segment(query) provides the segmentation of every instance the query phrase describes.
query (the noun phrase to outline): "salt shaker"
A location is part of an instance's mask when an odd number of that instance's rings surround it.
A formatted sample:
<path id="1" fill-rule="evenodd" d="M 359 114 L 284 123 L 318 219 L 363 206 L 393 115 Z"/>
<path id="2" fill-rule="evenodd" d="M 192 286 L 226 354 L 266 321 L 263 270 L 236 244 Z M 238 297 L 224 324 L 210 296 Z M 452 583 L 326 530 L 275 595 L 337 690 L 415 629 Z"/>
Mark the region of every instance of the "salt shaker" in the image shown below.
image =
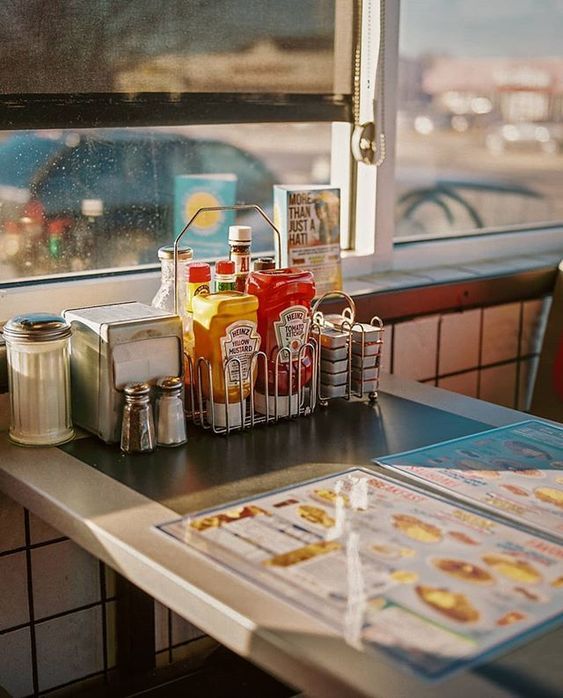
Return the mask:
<path id="1" fill-rule="evenodd" d="M 181 394 L 183 386 L 183 382 L 181 378 L 174 376 L 159 378 L 156 385 L 159 392 L 156 407 L 157 443 L 161 446 L 177 446 L 186 443 L 187 439 L 184 410 Z"/>
<path id="2" fill-rule="evenodd" d="M 34 313 L 15 317 L 8 321 L 3 330 L 7 351 L 11 415 L 9 434 L 11 440 L 22 445 L 34 446 L 62 444 L 72 439 L 74 435 L 71 419 L 70 400 L 70 365 L 69 360 L 71 327 L 61 316 L 44 313 Z"/>
<path id="3" fill-rule="evenodd" d="M 146 383 L 129 383 L 124 386 L 125 402 L 123 413 L 121 440 L 121 450 L 126 453 L 148 453 L 154 450 L 156 441 L 152 409 L 150 401 L 150 386 Z"/>

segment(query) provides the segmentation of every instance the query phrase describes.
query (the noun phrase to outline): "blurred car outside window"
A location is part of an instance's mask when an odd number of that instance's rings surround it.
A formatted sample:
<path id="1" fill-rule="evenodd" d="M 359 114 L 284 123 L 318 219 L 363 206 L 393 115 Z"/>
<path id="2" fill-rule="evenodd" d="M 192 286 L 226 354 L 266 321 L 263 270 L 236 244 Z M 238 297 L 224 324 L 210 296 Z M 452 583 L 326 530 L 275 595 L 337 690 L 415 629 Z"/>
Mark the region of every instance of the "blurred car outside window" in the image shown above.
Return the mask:
<path id="1" fill-rule="evenodd" d="M 271 217 L 273 185 L 277 183 L 327 183 L 329 172 L 318 163 L 330 159 L 330 124 L 255 124 L 141 129 L 115 129 L 9 132 L 0 133 L 0 282 L 27 277 L 111 269 L 157 263 L 158 246 L 172 243 L 180 230 L 175 228 L 174 210 L 176 178 L 183 175 L 212 176 L 221 172 L 233 176 L 236 182 L 236 203 L 257 204 Z M 245 213 L 242 221 L 254 226 L 253 251 L 264 252 L 273 249 L 272 232 L 257 214 Z M 199 259 L 207 255 L 205 246 L 198 247 L 198 239 L 186 237 Z"/>
<path id="2" fill-rule="evenodd" d="M 496 229 L 547 225 L 563 222 L 563 54 L 560 38 L 563 31 L 563 4 L 550 0 L 507 2 L 503 0 L 427 0 L 402 0 L 400 29 L 396 166 L 396 239 L 453 236 Z"/>

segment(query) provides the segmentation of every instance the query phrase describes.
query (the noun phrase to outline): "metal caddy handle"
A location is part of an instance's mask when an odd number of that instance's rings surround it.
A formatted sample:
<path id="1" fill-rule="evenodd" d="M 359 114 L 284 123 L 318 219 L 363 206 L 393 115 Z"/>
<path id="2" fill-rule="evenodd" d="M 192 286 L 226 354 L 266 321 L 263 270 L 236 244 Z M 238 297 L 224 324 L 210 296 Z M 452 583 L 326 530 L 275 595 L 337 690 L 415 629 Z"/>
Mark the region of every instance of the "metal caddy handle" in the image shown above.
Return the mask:
<path id="1" fill-rule="evenodd" d="M 273 411 L 269 406 L 270 399 L 267 358 L 263 351 L 254 352 L 249 368 L 252 376 L 258 369 L 260 361 L 266 378 L 265 393 L 266 413 L 262 415 L 255 412 L 255 403 L 254 388 L 250 392 L 250 409 L 248 417 L 245 413 L 243 394 L 242 366 L 239 358 L 230 358 L 223 367 L 225 384 L 229 371 L 234 371 L 241 377 L 239 385 L 240 401 L 229 403 L 229 395 L 227 390 L 226 415 L 226 426 L 217 426 L 213 412 L 213 383 L 211 366 L 208 360 L 202 357 L 196 357 L 194 361 L 186 354 L 190 378 L 190 402 L 193 421 L 205 429 L 210 429 L 217 434 L 228 434 L 232 431 L 250 428 L 262 423 L 275 423 L 280 419 L 279 370 L 283 358 L 282 353 L 290 350 L 284 349 L 277 354 L 275 361 L 275 375 L 274 404 Z M 276 269 L 281 267 L 281 236 L 278 229 L 260 206 L 253 204 L 242 204 L 233 206 L 207 207 L 198 209 L 177 236 L 174 243 L 174 310 L 178 315 L 178 251 L 181 240 L 200 215 L 211 212 L 242 211 L 256 211 L 274 232 Z M 296 407 L 293 407 L 292 369 L 289 373 L 289 393 L 287 397 L 289 404 L 289 418 L 309 414 L 314 410 L 317 397 L 318 348 L 314 341 L 309 341 L 300 347 L 296 353 L 299 364 L 309 353 L 313 368 L 309 400 L 309 404 L 305 404 L 305 387 L 302 382 L 300 369 L 297 378 Z M 238 404 L 240 408 L 240 417 L 235 425 L 230 423 L 229 408 L 233 404 Z M 204 402 L 201 387 L 205 376 L 209 393 L 206 424 Z M 197 378 L 198 391 L 194 390 L 194 378 Z M 290 354 L 288 358 L 290 362 L 294 361 L 294 356 Z"/>
<path id="2" fill-rule="evenodd" d="M 271 228 L 275 236 L 275 242 L 276 268 L 281 267 L 281 236 L 278 229 L 260 206 L 253 204 L 239 204 L 231 206 L 204 207 L 197 210 L 183 228 L 174 241 L 174 287 L 175 291 L 174 302 L 174 312 L 178 315 L 178 255 L 179 243 L 198 217 L 203 213 L 219 212 L 244 211 L 253 210 L 257 212 Z"/>

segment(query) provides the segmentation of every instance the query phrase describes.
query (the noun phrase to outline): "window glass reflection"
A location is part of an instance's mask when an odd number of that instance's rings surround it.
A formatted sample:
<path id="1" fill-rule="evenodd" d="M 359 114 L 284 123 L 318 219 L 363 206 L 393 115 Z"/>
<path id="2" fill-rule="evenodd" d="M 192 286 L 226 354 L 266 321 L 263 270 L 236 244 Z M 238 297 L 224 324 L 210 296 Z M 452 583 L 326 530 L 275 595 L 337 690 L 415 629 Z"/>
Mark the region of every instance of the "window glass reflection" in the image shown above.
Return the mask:
<path id="1" fill-rule="evenodd" d="M 157 247 L 173 242 L 191 210 L 202 205 L 258 204 L 272 217 L 272 188 L 275 183 L 328 183 L 330 166 L 330 124 L 254 124 L 173 128 L 0 132 L 0 282 L 23 277 L 115 268 L 157 263 Z M 253 251 L 273 250 L 272 233 L 256 212 L 245 212 L 237 221 L 254 226 Z M 199 237 L 185 239 L 199 258 L 214 256 L 202 230 Z M 222 178 L 231 182 L 227 191 L 217 191 L 217 184 Z"/>
<path id="2" fill-rule="evenodd" d="M 560 38 L 563 31 L 563 4 L 558 0 L 405 0 L 401 5 L 400 51 L 397 136 L 397 233 L 399 237 L 451 235 L 494 228 L 563 221 L 563 200 L 560 194 L 563 183 L 563 58 Z"/>

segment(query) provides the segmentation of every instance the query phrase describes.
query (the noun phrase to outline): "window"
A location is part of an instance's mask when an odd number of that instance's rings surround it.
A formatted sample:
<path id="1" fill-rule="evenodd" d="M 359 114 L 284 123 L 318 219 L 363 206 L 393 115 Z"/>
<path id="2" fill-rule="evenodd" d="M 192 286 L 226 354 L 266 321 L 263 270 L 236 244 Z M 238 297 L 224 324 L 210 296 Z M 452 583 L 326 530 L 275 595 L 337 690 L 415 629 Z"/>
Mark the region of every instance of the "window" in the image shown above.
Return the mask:
<path id="1" fill-rule="evenodd" d="M 323 123 L 306 124 L 268 124 L 157 128 L 28 131 L 4 135 L 0 147 L 0 282 L 19 278 L 156 264 L 158 246 L 173 242 L 182 226 L 175 217 L 175 181 L 186 175 L 197 175 L 199 185 L 205 188 L 205 177 L 225 172 L 236 180 L 232 198 L 221 203 L 256 203 L 272 216 L 272 188 L 275 183 L 328 182 L 329 173 L 331 126 Z M 254 226 L 253 249 L 259 253 L 273 249 L 272 232 L 259 216 L 248 214 L 240 220 Z M 207 253 L 196 241 L 185 238 L 200 258 Z"/>
<path id="2" fill-rule="evenodd" d="M 405 240 L 561 223 L 563 218 L 563 57 L 560 38 L 563 31 L 563 4 L 555 0 L 405 0 L 401 1 L 397 105 L 396 172 L 396 239 Z"/>
<path id="3" fill-rule="evenodd" d="M 351 253 L 343 268 L 354 275 L 404 265 L 408 243 L 424 242 L 408 265 L 429 265 L 438 259 L 429 241 L 440 239 L 439 260 L 454 262 L 448 251 L 460 235 L 559 225 L 546 244 L 551 250 L 563 216 L 561 208 L 563 83 L 559 42 L 563 12 L 559 0 L 450 0 L 224 0 L 197 2 L 165 0 L 157 6 L 147 0 L 93 2 L 78 0 L 48 8 L 49 22 L 41 14 L 44 3 L 11 1 L 0 7 L 0 53 L 4 78 L 0 85 L 0 117 L 7 130 L 0 134 L 0 285 L 8 286 L 55 276 L 142 268 L 155 279 L 157 246 L 172 241 L 179 228 L 175 213 L 175 182 L 180 175 L 235 176 L 237 202 L 258 203 L 270 212 L 272 183 L 330 183 L 343 189 L 342 243 Z M 386 138 L 386 156 L 380 167 L 353 160 L 350 147 L 359 124 L 373 121 Z M 269 232 L 255 216 L 255 251 L 271 247 Z M 84 202 L 95 201 L 94 232 L 84 233 Z M 520 254 L 541 240 L 536 234 L 534 242 L 519 236 Z M 504 234 L 505 250 L 517 239 Z M 486 256 L 485 239 L 478 252 Z"/>
<path id="4" fill-rule="evenodd" d="M 271 215 L 273 183 L 326 183 L 330 180 L 331 122 L 350 119 L 352 83 L 352 0 L 287 0 L 189 2 L 166 0 L 156 4 L 147 0 L 95 2 L 80 0 L 57 4 L 13 1 L 0 7 L 0 115 L 10 129 L 0 133 L 0 284 L 14 284 L 21 280 L 151 265 L 157 269 L 157 247 L 172 242 L 184 223 L 179 221 L 178 180 L 183 177 L 213 178 L 224 174 L 235 181 L 235 189 L 216 203 L 256 203 Z M 245 214 L 240 221 L 254 224 L 254 251 L 273 250 L 272 233 L 258 215 Z M 195 255 L 209 254 L 194 241 Z"/>

